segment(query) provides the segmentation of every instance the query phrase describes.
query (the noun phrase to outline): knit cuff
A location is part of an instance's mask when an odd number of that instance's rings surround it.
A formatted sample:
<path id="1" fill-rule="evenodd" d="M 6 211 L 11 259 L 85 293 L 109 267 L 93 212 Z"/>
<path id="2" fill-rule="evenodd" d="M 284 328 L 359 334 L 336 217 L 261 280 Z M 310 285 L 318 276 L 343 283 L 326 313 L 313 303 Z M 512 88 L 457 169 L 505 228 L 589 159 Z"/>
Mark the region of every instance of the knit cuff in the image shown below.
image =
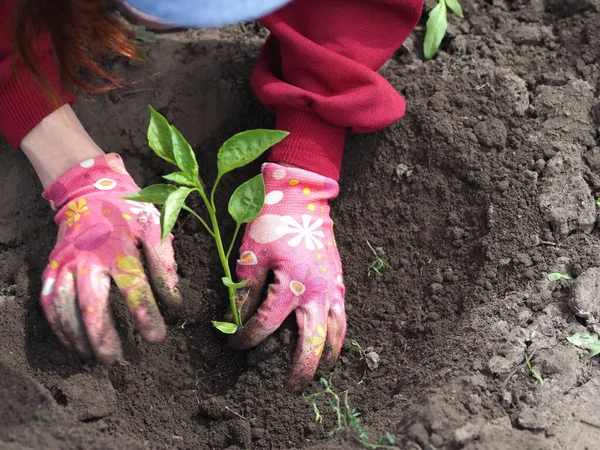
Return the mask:
<path id="1" fill-rule="evenodd" d="M 343 127 L 337 126 L 325 121 L 312 111 L 304 111 L 292 108 L 278 108 L 276 112 L 276 128 L 285 131 L 289 131 L 290 135 L 274 147 L 269 156 L 269 161 L 277 163 L 284 163 L 296 166 L 339 181 L 342 160 L 344 143 L 347 129 Z"/>
<path id="2" fill-rule="evenodd" d="M 42 59 L 41 66 L 44 70 L 44 75 L 55 89 L 58 95 L 57 101 L 51 101 L 40 85 L 26 68 L 17 65 L 8 76 L 6 81 L 0 87 L 0 133 L 4 135 L 10 144 L 14 147 L 18 147 L 25 136 L 46 117 L 64 104 L 74 102 L 76 97 L 62 86 L 58 70 L 50 54 L 46 53 Z"/>

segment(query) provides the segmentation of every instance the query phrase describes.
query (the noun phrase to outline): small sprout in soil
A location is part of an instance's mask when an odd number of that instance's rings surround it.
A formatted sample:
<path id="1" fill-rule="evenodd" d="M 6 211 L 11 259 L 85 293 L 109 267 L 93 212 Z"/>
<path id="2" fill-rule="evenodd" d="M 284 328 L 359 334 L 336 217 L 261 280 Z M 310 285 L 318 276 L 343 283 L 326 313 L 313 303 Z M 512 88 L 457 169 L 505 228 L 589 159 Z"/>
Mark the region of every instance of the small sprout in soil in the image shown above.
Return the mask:
<path id="1" fill-rule="evenodd" d="M 600 196 L 597 200 L 596 198 L 596 205 L 599 206 L 600 206 Z"/>
<path id="2" fill-rule="evenodd" d="M 156 34 L 142 26 L 135 25 L 132 26 L 133 36 L 133 40 L 137 41 L 138 53 L 137 58 L 128 60 L 129 64 L 136 67 L 143 66 L 152 61 L 148 55 L 149 47 L 147 44 L 154 44 L 158 42 Z"/>
<path id="3" fill-rule="evenodd" d="M 180 170 L 162 177 L 176 184 L 158 184 L 147 187 L 139 192 L 124 197 L 131 200 L 162 205 L 161 223 L 162 239 L 166 238 L 173 228 L 182 209 L 196 217 L 214 240 L 224 275 L 221 282 L 227 287 L 233 323 L 213 321 L 213 325 L 223 333 L 232 334 L 242 325 L 240 313 L 235 297 L 236 290 L 242 288 L 247 284 L 247 279 L 234 283 L 229 263 L 229 259 L 241 226 L 254 220 L 264 207 L 265 189 L 263 178 L 260 174 L 239 186 L 229 199 L 228 210 L 236 225 L 229 245 L 225 248 L 218 220 L 215 194 L 218 185 L 224 175 L 255 160 L 271 147 L 285 138 L 289 133 L 282 131 L 257 129 L 236 134 L 223 144 L 217 154 L 217 176 L 210 192 L 206 191 L 199 173 L 199 168 L 194 151 L 178 130 L 167 122 L 166 118 L 150 107 L 151 117 L 148 133 L 149 145 L 159 157 L 178 167 Z M 185 204 L 186 200 L 191 193 L 197 193 L 205 205 L 210 220 L 205 221 L 200 215 Z"/>
<path id="4" fill-rule="evenodd" d="M 383 275 L 382 271 L 386 269 L 394 269 L 391 265 L 382 259 L 380 257 L 377 252 L 373 247 L 367 239 L 366 243 L 373 254 L 375 258 L 370 264 L 367 271 L 367 275 L 370 277 L 372 272 L 376 273 L 380 276 Z"/>
<path id="5" fill-rule="evenodd" d="M 448 24 L 447 11 L 449 9 L 462 19 L 464 17 L 461 5 L 458 0 L 438 0 L 437 5 L 429 12 L 429 16 L 426 25 L 426 33 L 424 43 L 424 56 L 426 60 L 430 60 L 435 56 L 446 33 Z"/>
<path id="6" fill-rule="evenodd" d="M 344 391 L 342 399 L 332 388 L 326 379 L 322 378 L 320 380 L 324 388 L 323 391 L 318 392 L 308 395 L 303 395 L 303 399 L 310 402 L 313 408 L 315 415 L 315 423 L 321 424 L 323 421 L 323 417 L 319 409 L 318 400 L 322 398 L 325 400 L 325 404 L 333 411 L 336 417 L 337 427 L 328 432 L 329 436 L 339 436 L 343 434 L 348 430 L 354 431 L 357 440 L 365 449 L 386 449 L 395 448 L 395 437 L 387 432 L 385 438 L 380 439 L 378 444 L 371 443 L 367 433 L 360 423 L 360 413 L 349 406 L 348 391 Z M 390 445 L 384 445 L 385 439 Z"/>
<path id="7" fill-rule="evenodd" d="M 531 361 L 526 351 L 524 355 L 525 359 L 525 362 L 528 369 L 535 378 L 539 384 L 543 386 L 544 385 L 544 381 L 539 371 L 536 369 L 532 367 Z"/>
<path id="8" fill-rule="evenodd" d="M 549 273 L 547 277 L 549 281 L 557 281 L 561 279 L 569 280 L 573 280 L 574 279 L 570 274 L 566 274 L 558 273 L 554 272 L 556 273 Z"/>
<path id="9" fill-rule="evenodd" d="M 600 354 L 600 342 L 596 333 L 582 332 L 578 332 L 568 337 L 567 340 L 578 347 L 589 350 L 589 358 L 591 358 L 599 354 Z"/>
<path id="10" fill-rule="evenodd" d="M 185 320 L 180 324 L 178 323 L 171 331 L 181 330 L 185 330 L 186 322 L 186 320 Z"/>

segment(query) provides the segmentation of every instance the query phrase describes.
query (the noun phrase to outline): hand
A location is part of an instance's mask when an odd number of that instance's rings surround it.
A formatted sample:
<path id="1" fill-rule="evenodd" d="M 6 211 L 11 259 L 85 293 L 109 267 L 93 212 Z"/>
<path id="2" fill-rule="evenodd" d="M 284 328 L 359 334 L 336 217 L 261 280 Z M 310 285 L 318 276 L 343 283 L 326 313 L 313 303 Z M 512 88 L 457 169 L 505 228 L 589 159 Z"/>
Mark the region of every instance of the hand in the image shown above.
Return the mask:
<path id="1" fill-rule="evenodd" d="M 83 161 L 50 185 L 43 194 L 57 213 L 55 219 L 59 229 L 56 246 L 50 256 L 50 262 L 43 274 L 41 303 L 51 327 L 63 344 L 76 350 L 85 357 L 95 356 L 101 363 L 110 364 L 122 360 L 122 346 L 112 320 L 109 303 L 110 276 L 114 280 L 126 300 L 137 329 L 147 342 L 158 342 L 164 339 L 167 331 L 140 258 L 139 245 L 143 248 L 155 292 L 168 305 L 178 305 L 181 300 L 177 285 L 176 265 L 171 244 L 172 236 L 162 244 L 158 212 L 153 205 L 125 200 L 121 197 L 139 190 L 117 154 L 109 154 Z"/>
<path id="2" fill-rule="evenodd" d="M 236 293 L 238 304 L 242 305 L 242 318 L 245 324 L 229 339 L 233 348 L 246 349 L 257 345 L 276 330 L 291 312 L 295 312 L 298 325 L 299 338 L 289 385 L 294 388 L 299 389 L 314 376 L 322 356 L 326 365 L 331 365 L 339 356 L 346 330 L 346 319 L 344 307 L 344 288 L 341 264 L 333 234 L 333 223 L 329 216 L 328 200 L 337 197 L 339 189 L 336 181 L 305 170 L 268 163 L 262 166 L 266 191 L 265 206 L 262 212 L 246 229 L 237 266 L 238 280 L 249 280 L 247 287 Z M 260 306 L 261 292 L 270 270 L 274 271 L 275 283 L 269 286 L 266 300 Z"/>

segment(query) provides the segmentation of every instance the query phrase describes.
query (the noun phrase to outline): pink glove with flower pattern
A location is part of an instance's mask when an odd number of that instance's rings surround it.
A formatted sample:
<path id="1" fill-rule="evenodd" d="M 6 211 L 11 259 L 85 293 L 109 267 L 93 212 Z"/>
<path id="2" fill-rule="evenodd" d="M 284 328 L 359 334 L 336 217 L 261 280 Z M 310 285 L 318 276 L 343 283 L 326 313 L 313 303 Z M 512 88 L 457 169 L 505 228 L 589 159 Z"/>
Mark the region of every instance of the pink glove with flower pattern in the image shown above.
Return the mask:
<path id="1" fill-rule="evenodd" d="M 155 292 L 169 305 L 179 304 L 181 299 L 177 286 L 177 277 L 171 237 L 161 244 L 160 216 L 155 206 L 126 200 L 121 197 L 140 190 L 127 172 L 118 154 L 110 154 L 84 161 L 67 172 L 44 191 L 43 196 L 57 212 L 55 219 L 59 229 L 56 246 L 50 256 L 50 262 L 43 275 L 41 303 L 51 327 L 64 345 L 75 349 L 85 357 L 96 356 L 102 363 L 109 364 L 122 360 L 122 346 L 112 320 L 109 303 L 110 276 L 114 280 L 124 296 L 137 328 L 147 342 L 159 342 L 165 338 L 166 329 L 141 261 L 139 246 L 143 247 L 145 259 L 149 268 Z"/>
<path id="2" fill-rule="evenodd" d="M 289 384 L 296 388 L 301 387 L 314 376 L 323 352 L 325 363 L 329 365 L 336 361 L 341 349 L 346 329 L 346 319 L 344 307 L 344 288 L 341 264 L 333 233 L 333 223 L 329 215 L 328 200 L 335 198 L 339 190 L 337 181 L 299 168 L 286 167 L 273 163 L 265 163 L 262 169 L 266 188 L 265 206 L 261 213 L 246 229 L 237 266 L 238 280 L 250 280 L 246 288 L 238 291 L 238 304 L 243 303 L 242 316 L 244 320 L 255 312 L 248 322 L 233 335 L 230 342 L 233 347 L 243 349 L 255 346 L 275 331 L 291 312 L 295 312 L 298 325 L 299 339 Z M 270 269 L 275 273 L 275 283 L 269 286 L 266 300 L 259 306 L 262 290 Z"/>

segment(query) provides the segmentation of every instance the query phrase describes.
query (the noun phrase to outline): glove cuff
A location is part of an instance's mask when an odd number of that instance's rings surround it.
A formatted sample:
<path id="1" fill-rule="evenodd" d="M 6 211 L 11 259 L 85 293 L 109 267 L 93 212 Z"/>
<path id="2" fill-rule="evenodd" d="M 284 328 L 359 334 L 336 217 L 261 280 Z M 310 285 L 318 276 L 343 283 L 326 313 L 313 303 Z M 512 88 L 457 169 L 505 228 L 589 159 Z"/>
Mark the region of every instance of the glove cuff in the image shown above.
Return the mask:
<path id="1" fill-rule="evenodd" d="M 50 203 L 50 207 L 55 211 L 59 210 L 67 203 L 78 197 L 100 191 L 112 191 L 121 195 L 136 192 L 139 188 L 125 169 L 122 159 L 118 154 L 112 153 L 83 161 L 65 173 L 43 191 L 42 197 Z"/>
<path id="2" fill-rule="evenodd" d="M 265 184 L 266 195 L 265 203 L 268 204 L 280 197 L 287 196 L 297 197 L 299 199 L 310 197 L 314 201 L 316 200 L 326 202 L 337 197 L 339 190 L 339 186 L 336 180 L 301 168 L 284 166 L 274 163 L 264 163 L 261 170 L 264 178 Z"/>

